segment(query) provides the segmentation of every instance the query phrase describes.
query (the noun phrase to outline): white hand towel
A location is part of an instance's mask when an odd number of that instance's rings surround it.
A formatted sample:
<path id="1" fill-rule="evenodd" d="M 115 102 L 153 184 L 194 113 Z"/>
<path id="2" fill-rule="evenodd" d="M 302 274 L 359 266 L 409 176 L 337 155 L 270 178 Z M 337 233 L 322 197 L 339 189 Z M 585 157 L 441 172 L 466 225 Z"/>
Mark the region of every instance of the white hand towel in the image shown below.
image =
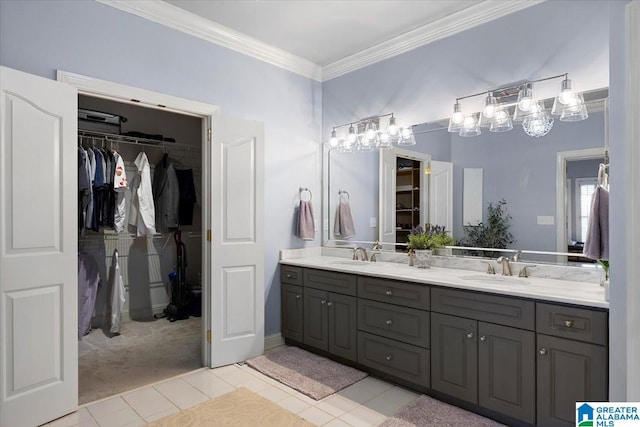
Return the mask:
<path id="1" fill-rule="evenodd" d="M 334 229 L 334 234 L 342 237 L 347 239 L 355 236 L 355 229 L 350 208 L 348 201 L 340 201 L 337 211 L 335 224 Z"/>
<path id="2" fill-rule="evenodd" d="M 311 201 L 302 201 L 301 199 L 298 211 L 298 216 L 297 237 L 298 237 L 304 240 L 315 240 L 315 224 L 314 220 L 313 209 Z"/>
<path id="3" fill-rule="evenodd" d="M 599 185 L 594 192 L 592 197 L 590 209 L 586 239 L 583 252 L 586 257 L 593 259 L 609 260 L 609 194 L 607 190 Z"/>

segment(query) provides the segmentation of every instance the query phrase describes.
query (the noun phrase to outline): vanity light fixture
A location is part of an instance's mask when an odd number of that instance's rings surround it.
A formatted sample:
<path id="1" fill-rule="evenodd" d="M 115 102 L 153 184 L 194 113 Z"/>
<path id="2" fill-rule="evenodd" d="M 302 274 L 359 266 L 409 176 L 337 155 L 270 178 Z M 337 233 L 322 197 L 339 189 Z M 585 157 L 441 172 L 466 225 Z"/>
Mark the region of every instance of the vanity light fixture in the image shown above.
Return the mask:
<path id="1" fill-rule="evenodd" d="M 377 148 L 386 148 L 394 146 L 404 146 L 415 145 L 415 138 L 412 130 L 412 126 L 404 127 L 398 126 L 394 113 L 389 113 L 378 116 L 369 117 L 355 122 L 343 124 L 333 127 L 331 137 L 326 145 L 330 149 L 338 149 L 344 152 L 351 152 L 355 150 L 362 151 L 370 151 Z M 339 129 L 348 127 L 348 132 L 341 137 L 338 131 Z M 386 126 L 383 131 L 384 120 L 389 117 Z"/>
<path id="2" fill-rule="evenodd" d="M 567 73 L 530 81 L 526 80 L 510 84 L 475 94 L 457 98 L 449 121 L 448 132 L 456 132 L 465 137 L 481 135 L 480 127 L 488 127 L 491 132 L 505 132 L 513 129 L 513 121 L 522 122 L 523 129 L 528 136 L 539 137 L 545 135 L 552 129 L 554 120 L 551 115 L 560 116 L 560 121 L 579 121 L 588 118 L 588 114 L 583 94 L 576 92 L 572 82 Z M 551 112 L 547 111 L 543 102 L 535 99 L 533 87 L 535 83 L 563 78 L 559 92 L 555 99 Z M 463 107 L 459 101 L 482 95 L 486 95 L 483 109 L 480 114 L 474 113 L 463 113 Z"/>

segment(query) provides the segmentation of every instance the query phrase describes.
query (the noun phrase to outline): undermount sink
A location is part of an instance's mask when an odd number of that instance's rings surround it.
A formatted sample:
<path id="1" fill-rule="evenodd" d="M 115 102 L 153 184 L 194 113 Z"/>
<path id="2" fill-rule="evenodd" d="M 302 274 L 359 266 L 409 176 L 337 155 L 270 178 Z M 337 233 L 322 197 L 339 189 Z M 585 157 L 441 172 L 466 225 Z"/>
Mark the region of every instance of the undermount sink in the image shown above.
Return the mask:
<path id="1" fill-rule="evenodd" d="M 329 264 L 334 265 L 347 265 L 365 267 L 370 266 L 373 264 L 372 262 L 356 260 L 336 260 L 332 261 L 329 261 Z"/>
<path id="2" fill-rule="evenodd" d="M 464 280 L 483 282 L 489 283 L 502 284 L 512 284 L 523 285 L 527 283 L 526 279 L 516 277 L 508 276 L 484 274 L 479 274 L 475 275 L 463 276 L 461 278 Z"/>

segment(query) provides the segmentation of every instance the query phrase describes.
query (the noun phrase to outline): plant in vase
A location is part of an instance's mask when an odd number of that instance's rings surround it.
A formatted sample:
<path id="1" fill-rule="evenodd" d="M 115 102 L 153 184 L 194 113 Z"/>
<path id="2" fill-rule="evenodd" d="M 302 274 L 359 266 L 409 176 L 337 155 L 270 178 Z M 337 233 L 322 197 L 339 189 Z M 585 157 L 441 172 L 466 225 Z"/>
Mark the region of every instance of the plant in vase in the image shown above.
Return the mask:
<path id="1" fill-rule="evenodd" d="M 609 262 L 608 260 L 598 259 L 597 261 L 602 267 L 605 273 L 605 277 L 601 284 L 605 289 L 605 300 L 608 301 L 609 299 Z"/>
<path id="2" fill-rule="evenodd" d="M 424 228 L 420 226 L 413 228 L 408 236 L 408 248 L 415 253 L 422 267 L 426 265 L 426 258 L 435 250 L 446 246 L 455 244 L 455 239 L 447 233 L 445 226 L 432 225 L 427 223 Z"/>

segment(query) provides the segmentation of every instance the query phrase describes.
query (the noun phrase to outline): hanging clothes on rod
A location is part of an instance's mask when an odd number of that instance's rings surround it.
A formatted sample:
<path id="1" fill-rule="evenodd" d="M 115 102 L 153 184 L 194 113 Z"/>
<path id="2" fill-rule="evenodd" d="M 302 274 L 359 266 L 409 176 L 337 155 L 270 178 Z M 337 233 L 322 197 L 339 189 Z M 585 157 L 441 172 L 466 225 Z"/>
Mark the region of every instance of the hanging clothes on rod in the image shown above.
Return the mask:
<path id="1" fill-rule="evenodd" d="M 150 174 L 150 167 L 148 159 L 144 151 L 141 151 L 134 161 L 137 171 L 131 182 L 131 190 L 132 196 L 129 215 L 129 225 L 136 228 L 135 233 L 139 236 L 152 236 L 156 234 L 155 217 L 155 206 L 153 198 L 152 186 Z"/>
<path id="2" fill-rule="evenodd" d="M 152 185 L 155 210 L 156 230 L 163 233 L 178 227 L 179 223 L 179 184 L 176 172 L 173 164 L 170 160 L 166 152 L 162 159 L 155 167 L 154 172 L 153 185 Z"/>
<path id="3" fill-rule="evenodd" d="M 78 255 L 78 339 L 81 340 L 84 335 L 88 334 L 91 330 L 91 322 L 94 315 L 96 298 L 99 288 L 103 286 L 97 263 L 92 256 L 81 251 Z"/>

